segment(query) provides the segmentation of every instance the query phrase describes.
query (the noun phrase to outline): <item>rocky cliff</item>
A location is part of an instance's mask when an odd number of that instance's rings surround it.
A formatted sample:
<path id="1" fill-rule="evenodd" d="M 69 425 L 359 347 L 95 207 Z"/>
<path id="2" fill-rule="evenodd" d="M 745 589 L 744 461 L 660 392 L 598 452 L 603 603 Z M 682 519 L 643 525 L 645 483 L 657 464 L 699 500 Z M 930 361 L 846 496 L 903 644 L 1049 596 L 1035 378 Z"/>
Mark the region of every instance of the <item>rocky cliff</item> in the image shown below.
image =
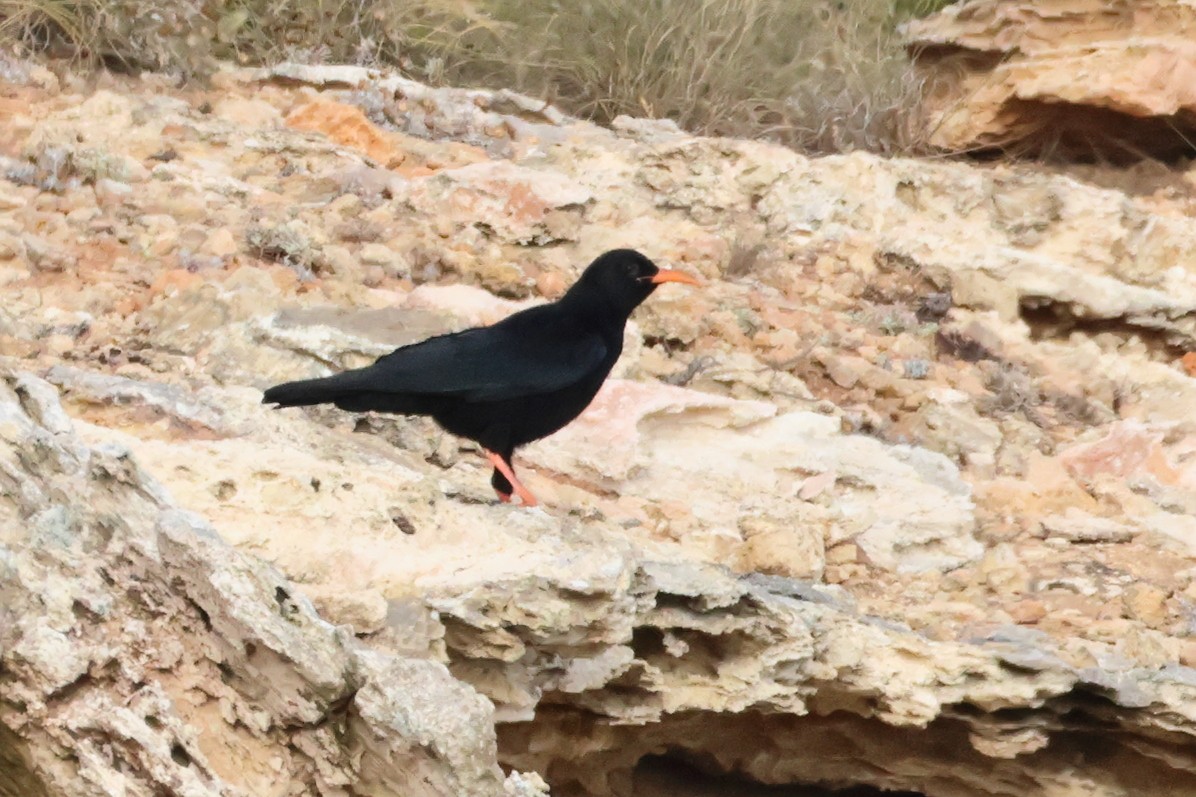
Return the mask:
<path id="1" fill-rule="evenodd" d="M 1186 0 L 1138 0 L 1130 3 L 1087 0 L 967 0 L 951 5 L 937 15 L 907 24 L 905 35 L 935 89 L 931 98 L 933 143 L 952 150 L 997 149 L 1052 158 L 1136 162 L 1144 158 L 1171 160 L 1196 155 L 1196 5 Z"/>
<path id="2" fill-rule="evenodd" d="M 935 796 L 1196 794 L 1196 360 L 1196 230 L 1187 175 L 1104 172 L 844 156 L 810 159 L 765 143 L 690 137 L 665 123 L 623 118 L 604 130 L 512 93 L 433 89 L 384 73 L 348 67 L 223 71 L 208 88 L 178 88 L 161 77 L 84 79 L 8 63 L 0 97 L 0 249 L 4 523 L 0 552 L 0 794 L 542 794 L 575 795 L 755 794 L 772 785 L 882 788 Z M 281 379 L 330 373 L 432 333 L 492 321 L 526 303 L 557 297 L 594 254 L 623 245 L 706 276 L 706 289 L 661 291 L 636 314 L 618 373 L 579 422 L 521 453 L 522 472 L 546 507 L 533 511 L 493 504 L 485 461 L 423 420 L 262 408 L 259 389 Z"/>

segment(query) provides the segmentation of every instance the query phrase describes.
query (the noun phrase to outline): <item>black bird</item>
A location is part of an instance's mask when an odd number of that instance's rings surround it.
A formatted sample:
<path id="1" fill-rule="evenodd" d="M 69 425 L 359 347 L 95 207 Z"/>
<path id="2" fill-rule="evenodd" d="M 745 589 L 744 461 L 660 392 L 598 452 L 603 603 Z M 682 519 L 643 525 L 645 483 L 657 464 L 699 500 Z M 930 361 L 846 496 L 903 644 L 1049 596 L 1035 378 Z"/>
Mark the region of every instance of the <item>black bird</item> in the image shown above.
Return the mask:
<path id="1" fill-rule="evenodd" d="M 285 383 L 266 389 L 262 402 L 284 407 L 331 403 L 341 409 L 430 416 L 446 431 L 478 442 L 495 469 L 490 482 L 504 503 L 517 493 L 525 506 L 536 506 L 536 499 L 515 477 L 511 458 L 516 448 L 560 430 L 587 407 L 621 354 L 624 328 L 631 313 L 663 282 L 700 283 L 684 272 L 658 268 L 650 259 L 635 250 L 619 249 L 598 256 L 559 301 L 522 310 L 491 326 L 438 336 L 401 348 L 378 359 L 373 365 L 323 378 Z"/>

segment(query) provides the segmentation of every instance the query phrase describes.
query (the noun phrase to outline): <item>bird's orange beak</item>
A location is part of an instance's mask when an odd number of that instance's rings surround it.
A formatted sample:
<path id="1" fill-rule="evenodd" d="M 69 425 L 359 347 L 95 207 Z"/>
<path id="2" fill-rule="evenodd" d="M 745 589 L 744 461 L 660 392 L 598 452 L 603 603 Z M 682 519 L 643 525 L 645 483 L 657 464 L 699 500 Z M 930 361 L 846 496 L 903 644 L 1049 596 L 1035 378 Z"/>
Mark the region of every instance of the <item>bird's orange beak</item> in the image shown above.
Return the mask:
<path id="1" fill-rule="evenodd" d="M 701 282 L 695 277 L 687 273 L 681 271 L 668 269 L 662 269 L 649 279 L 651 283 L 658 284 L 669 282 L 677 282 L 697 286 L 701 286 Z"/>

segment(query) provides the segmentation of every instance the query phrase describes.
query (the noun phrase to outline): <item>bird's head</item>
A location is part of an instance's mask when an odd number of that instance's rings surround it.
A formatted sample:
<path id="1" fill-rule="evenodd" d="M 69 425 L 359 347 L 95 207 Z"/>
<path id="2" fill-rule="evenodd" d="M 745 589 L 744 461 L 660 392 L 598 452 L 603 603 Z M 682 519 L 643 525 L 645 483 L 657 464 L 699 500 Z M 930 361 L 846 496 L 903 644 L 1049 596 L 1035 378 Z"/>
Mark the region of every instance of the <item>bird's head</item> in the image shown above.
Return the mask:
<path id="1" fill-rule="evenodd" d="M 667 282 L 679 282 L 694 285 L 701 285 L 696 278 L 684 272 L 660 268 L 647 257 L 637 251 L 628 249 L 619 249 L 606 252 L 594 260 L 568 292 L 569 297 L 611 307 L 626 317 L 661 284 Z"/>

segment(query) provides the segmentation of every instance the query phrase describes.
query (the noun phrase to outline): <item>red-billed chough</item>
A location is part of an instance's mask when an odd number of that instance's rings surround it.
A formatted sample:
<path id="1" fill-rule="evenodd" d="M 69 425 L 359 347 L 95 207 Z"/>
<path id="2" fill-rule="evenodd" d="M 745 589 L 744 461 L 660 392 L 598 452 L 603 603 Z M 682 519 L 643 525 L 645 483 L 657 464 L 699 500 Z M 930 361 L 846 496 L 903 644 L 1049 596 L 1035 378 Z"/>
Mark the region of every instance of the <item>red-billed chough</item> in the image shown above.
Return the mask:
<path id="1" fill-rule="evenodd" d="M 262 401 L 284 407 L 331 403 L 344 410 L 431 416 L 445 431 L 479 442 L 495 469 L 490 482 L 504 503 L 517 493 L 525 506 L 535 506 L 536 500 L 514 475 L 511 458 L 516 448 L 556 432 L 579 415 L 591 401 L 621 354 L 625 324 L 633 311 L 663 282 L 700 283 L 684 272 L 660 269 L 641 253 L 620 248 L 598 256 L 559 301 L 522 310 L 493 325 L 435 337 L 399 349 L 378 359 L 373 365 L 327 377 L 279 384 L 266 390 Z"/>

